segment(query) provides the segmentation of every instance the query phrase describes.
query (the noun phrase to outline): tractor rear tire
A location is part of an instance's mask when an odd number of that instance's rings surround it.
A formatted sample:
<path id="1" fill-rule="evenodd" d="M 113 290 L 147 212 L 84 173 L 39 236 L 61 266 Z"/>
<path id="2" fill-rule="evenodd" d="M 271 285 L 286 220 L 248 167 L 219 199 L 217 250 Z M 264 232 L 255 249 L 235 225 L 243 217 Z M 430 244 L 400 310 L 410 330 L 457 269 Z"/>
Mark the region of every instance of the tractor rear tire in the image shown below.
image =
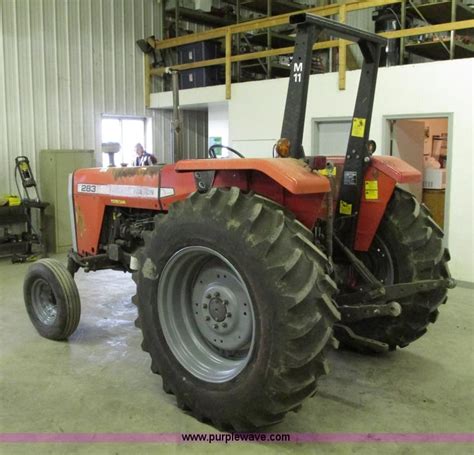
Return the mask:
<path id="1" fill-rule="evenodd" d="M 145 248 L 137 253 L 141 271 L 136 275 L 139 317 L 143 338 L 142 348 L 150 353 L 152 361 L 151 371 L 162 376 L 164 392 L 175 394 L 179 406 L 200 420 L 210 422 L 218 428 L 232 430 L 251 430 L 281 421 L 287 412 L 299 410 L 303 400 L 315 393 L 317 378 L 328 371 L 324 353 L 326 346 L 333 341 L 332 326 L 339 316 L 331 297 L 337 288 L 325 271 L 325 256 L 300 232 L 300 228 L 279 209 L 256 195 L 245 195 L 236 188 L 225 190 L 215 188 L 204 194 L 195 193 L 185 200 L 171 204 L 168 214 L 158 215 L 155 220 L 155 229 L 145 236 Z"/>
<path id="2" fill-rule="evenodd" d="M 80 321 L 81 307 L 79 293 L 75 282 L 68 270 L 63 264 L 55 259 L 40 259 L 30 266 L 25 277 L 23 290 L 26 309 L 32 323 L 40 335 L 46 338 L 59 341 L 67 339 L 76 329 Z"/>
<path id="3" fill-rule="evenodd" d="M 387 285 L 429 279 L 445 279 L 450 277 L 448 268 L 449 254 L 442 244 L 443 232 L 430 216 L 429 210 L 410 193 L 397 187 L 390 201 L 372 246 L 368 253 L 361 254 L 360 258 L 365 261 L 373 273 Z M 382 317 L 368 319 L 345 325 L 351 329 L 357 336 L 374 340 L 387 344 L 390 350 L 394 350 L 398 347 L 405 347 L 426 333 L 428 325 L 435 322 L 438 316 L 438 307 L 447 301 L 447 289 L 442 288 L 417 294 L 398 300 L 403 310 L 399 317 Z M 358 350 L 360 346 L 356 342 L 351 346 Z M 347 337 L 342 344 L 348 345 Z M 362 351 L 371 350 L 364 346 Z"/>

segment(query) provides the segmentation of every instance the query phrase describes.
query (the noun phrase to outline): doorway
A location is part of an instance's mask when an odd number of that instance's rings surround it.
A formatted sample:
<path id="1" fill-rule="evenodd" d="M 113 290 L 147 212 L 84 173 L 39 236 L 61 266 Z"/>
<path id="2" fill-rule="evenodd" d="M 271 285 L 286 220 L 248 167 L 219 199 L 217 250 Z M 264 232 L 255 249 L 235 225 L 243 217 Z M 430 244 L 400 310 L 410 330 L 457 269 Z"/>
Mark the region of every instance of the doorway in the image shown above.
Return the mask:
<path id="1" fill-rule="evenodd" d="M 388 134 L 384 135 L 389 140 L 384 149 L 389 154 L 400 158 L 421 172 L 423 176 L 422 182 L 414 184 L 400 185 L 415 195 L 419 202 L 423 202 L 430 210 L 433 218 L 440 227 L 444 228 L 447 211 L 446 206 L 446 193 L 449 181 L 448 172 L 451 151 L 449 130 L 451 118 L 447 115 L 432 117 L 412 117 L 388 118 L 386 122 Z"/>

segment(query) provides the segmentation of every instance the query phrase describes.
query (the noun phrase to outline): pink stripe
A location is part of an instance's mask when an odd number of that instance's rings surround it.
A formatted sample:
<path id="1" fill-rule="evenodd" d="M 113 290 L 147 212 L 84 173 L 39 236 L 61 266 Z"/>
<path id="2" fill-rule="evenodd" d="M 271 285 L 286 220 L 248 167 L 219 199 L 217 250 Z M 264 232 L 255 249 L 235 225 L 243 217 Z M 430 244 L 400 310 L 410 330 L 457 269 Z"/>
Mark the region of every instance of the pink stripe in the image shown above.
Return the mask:
<path id="1" fill-rule="evenodd" d="M 123 443 L 180 443 L 182 440 L 180 433 L 0 433 L 0 442 L 31 443 Z"/>
<path id="2" fill-rule="evenodd" d="M 436 443 L 474 443 L 474 433 L 296 433 L 291 435 L 291 442 L 298 442 L 345 443 Z"/>
<path id="3" fill-rule="evenodd" d="M 0 442 L 7 443 L 176 443 L 209 443 L 208 440 L 191 442 L 183 440 L 181 433 L 0 433 Z M 290 442 L 297 443 L 474 443 L 474 433 L 289 433 Z M 272 433 L 241 433 L 240 443 L 246 438 L 247 442 L 282 443 L 275 440 L 271 442 Z M 232 439 L 225 441 L 225 437 L 230 435 L 216 433 L 212 435 L 215 439 L 212 443 L 233 443 Z M 265 441 L 260 440 L 265 434 Z M 219 436 L 222 440 L 216 440 Z"/>

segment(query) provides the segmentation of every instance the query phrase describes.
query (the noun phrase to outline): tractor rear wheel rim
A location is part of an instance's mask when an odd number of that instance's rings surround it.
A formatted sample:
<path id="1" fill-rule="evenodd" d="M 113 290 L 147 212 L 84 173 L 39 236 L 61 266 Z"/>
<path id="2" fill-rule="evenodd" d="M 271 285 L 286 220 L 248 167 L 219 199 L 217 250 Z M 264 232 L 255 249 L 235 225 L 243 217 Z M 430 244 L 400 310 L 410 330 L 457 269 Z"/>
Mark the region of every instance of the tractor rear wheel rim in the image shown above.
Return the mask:
<path id="1" fill-rule="evenodd" d="M 57 315 L 57 308 L 55 296 L 48 282 L 42 278 L 38 278 L 33 282 L 31 290 L 32 305 L 35 313 L 40 322 L 46 325 L 52 325 L 56 319 Z"/>
<path id="2" fill-rule="evenodd" d="M 368 252 L 363 254 L 362 259 L 371 272 L 379 281 L 385 285 L 390 285 L 394 284 L 395 278 L 395 268 L 389 248 L 385 242 L 377 235 L 376 235 Z"/>
<path id="3" fill-rule="evenodd" d="M 177 251 L 166 263 L 159 280 L 157 301 L 160 324 L 169 348 L 183 367 L 197 378 L 212 383 L 221 383 L 229 381 L 241 373 L 250 361 L 254 347 L 255 331 L 255 319 L 252 302 L 246 285 L 240 274 L 230 261 L 220 253 L 210 248 L 201 246 L 190 246 Z"/>

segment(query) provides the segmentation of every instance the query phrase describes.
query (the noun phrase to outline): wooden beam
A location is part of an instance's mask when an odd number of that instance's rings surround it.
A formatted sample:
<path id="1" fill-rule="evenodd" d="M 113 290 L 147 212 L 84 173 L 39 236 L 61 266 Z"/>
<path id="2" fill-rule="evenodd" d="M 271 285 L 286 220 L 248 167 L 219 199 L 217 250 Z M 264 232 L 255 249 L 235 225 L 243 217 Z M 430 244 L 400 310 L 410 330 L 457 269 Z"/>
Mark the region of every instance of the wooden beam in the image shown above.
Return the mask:
<path id="1" fill-rule="evenodd" d="M 345 90 L 346 86 L 346 73 L 347 57 L 346 53 L 347 49 L 347 42 L 341 39 L 337 41 L 339 41 L 338 54 L 338 82 L 339 90 Z M 346 5 L 342 4 L 339 9 L 339 23 L 346 23 Z"/>
<path id="2" fill-rule="evenodd" d="M 149 58 L 147 54 L 144 54 L 144 97 L 145 107 L 148 108 L 150 107 L 150 102 L 151 84 L 151 80 L 150 63 Z"/>
<path id="3" fill-rule="evenodd" d="M 226 100 L 231 99 L 231 84 L 232 68 L 231 64 L 232 50 L 232 34 L 229 28 L 225 36 L 225 86 Z"/>
<path id="4" fill-rule="evenodd" d="M 279 55 L 292 54 L 294 50 L 293 46 L 268 50 L 231 56 L 230 61 L 232 63 L 256 59 Z M 219 65 L 226 65 L 226 57 L 219 58 L 194 62 L 185 64 L 174 65 L 170 68 L 180 71 L 204 67 Z M 313 46 L 313 50 L 318 50 L 336 47 L 339 45 L 339 40 L 331 40 L 317 43 Z M 149 70 L 152 76 L 163 76 L 166 72 L 167 68 L 162 67 Z"/>
<path id="5" fill-rule="evenodd" d="M 347 8 L 347 12 L 355 11 L 370 8 L 375 8 L 375 7 L 388 5 L 401 3 L 404 0 L 393 0 L 395 1 L 387 0 L 367 0 L 365 1 L 359 1 L 354 3 L 352 2 L 346 2 Z"/>
<path id="6" fill-rule="evenodd" d="M 183 64 L 174 65 L 169 68 L 175 69 L 180 71 L 198 68 L 211 66 L 222 65 L 226 63 L 225 56 L 220 58 L 212 59 Z M 167 72 L 167 68 L 163 67 L 152 69 L 150 72 L 152 76 L 162 76 Z"/>
<path id="7" fill-rule="evenodd" d="M 294 46 L 287 47 L 281 48 L 262 51 L 244 54 L 237 55 L 232 57 L 231 61 L 233 62 L 251 60 L 253 59 L 264 58 L 268 56 L 275 56 L 289 54 L 293 54 L 294 50 Z M 331 40 L 317 43 L 313 46 L 313 50 L 317 50 L 330 48 L 338 46 L 338 40 Z"/>
<path id="8" fill-rule="evenodd" d="M 221 38 L 225 36 L 226 28 L 218 28 L 198 33 L 194 33 L 187 35 L 168 39 L 164 40 L 157 40 L 155 43 L 155 49 L 165 49 L 192 43 L 199 42 L 211 39 Z"/>
<path id="9" fill-rule="evenodd" d="M 443 32 L 447 31 L 474 28 L 474 19 L 456 22 L 452 22 L 443 24 L 431 25 L 409 29 L 392 31 L 380 33 L 379 35 L 390 39 L 394 39 L 404 37 L 414 36 L 426 34 Z"/>

